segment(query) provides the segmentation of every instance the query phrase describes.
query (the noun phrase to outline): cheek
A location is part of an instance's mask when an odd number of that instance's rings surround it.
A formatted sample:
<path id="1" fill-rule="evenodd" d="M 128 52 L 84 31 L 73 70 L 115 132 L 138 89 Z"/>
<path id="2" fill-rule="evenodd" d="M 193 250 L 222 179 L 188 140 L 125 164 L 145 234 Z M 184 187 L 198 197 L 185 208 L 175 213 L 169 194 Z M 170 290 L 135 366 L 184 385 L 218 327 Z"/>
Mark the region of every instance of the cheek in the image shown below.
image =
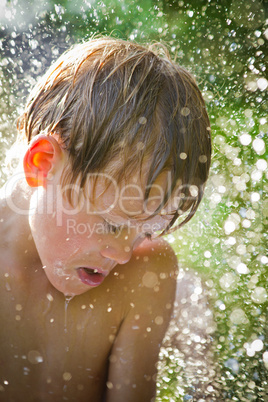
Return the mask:
<path id="1" fill-rule="evenodd" d="M 34 214 L 29 218 L 29 222 L 31 230 L 32 235 L 40 258 L 43 264 L 46 265 L 56 259 L 62 259 L 66 258 L 67 253 L 70 248 L 70 243 L 66 234 L 66 229 L 63 225 L 61 226 L 57 225 L 56 219 L 49 215 L 38 214 Z"/>
<path id="2" fill-rule="evenodd" d="M 98 240 L 102 237 L 94 231 L 101 222 L 97 217 L 88 215 L 83 213 L 77 213 L 63 205 L 57 207 L 53 198 L 48 199 L 49 194 L 47 194 L 42 190 L 31 199 L 31 215 L 29 219 L 30 228 L 41 260 L 43 265 L 54 264 L 56 260 L 63 262 L 75 254 L 80 252 L 84 253 L 90 249 L 95 249 L 99 244 Z"/>

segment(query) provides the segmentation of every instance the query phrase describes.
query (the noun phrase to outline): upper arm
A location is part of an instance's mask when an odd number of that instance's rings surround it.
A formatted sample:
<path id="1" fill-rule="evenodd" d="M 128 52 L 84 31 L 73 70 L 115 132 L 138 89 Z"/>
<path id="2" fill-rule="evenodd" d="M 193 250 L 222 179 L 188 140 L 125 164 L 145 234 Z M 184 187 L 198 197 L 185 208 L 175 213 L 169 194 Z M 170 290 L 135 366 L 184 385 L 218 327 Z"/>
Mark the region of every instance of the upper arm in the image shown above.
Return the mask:
<path id="1" fill-rule="evenodd" d="M 151 250 L 147 247 L 141 249 L 139 253 L 139 260 L 133 259 L 132 266 L 128 267 L 133 280 L 130 277 L 126 300 L 127 311 L 114 343 L 110 357 L 108 381 L 107 402 L 151 401 L 155 393 L 156 365 L 161 344 L 170 320 L 175 295 L 176 281 L 177 260 L 170 246 L 163 241 L 151 243 Z"/>

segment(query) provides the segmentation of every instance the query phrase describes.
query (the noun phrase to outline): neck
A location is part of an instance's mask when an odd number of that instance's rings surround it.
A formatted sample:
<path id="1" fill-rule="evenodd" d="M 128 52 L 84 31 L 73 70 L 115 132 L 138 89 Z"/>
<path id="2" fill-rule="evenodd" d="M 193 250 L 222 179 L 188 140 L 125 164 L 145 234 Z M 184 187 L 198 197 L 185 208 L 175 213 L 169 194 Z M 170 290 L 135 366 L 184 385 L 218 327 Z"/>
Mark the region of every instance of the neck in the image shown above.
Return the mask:
<path id="1" fill-rule="evenodd" d="M 14 177 L 12 177 L 0 191 L 0 230 L 1 242 L 0 246 L 1 250 L 1 259 L 3 258 L 6 263 L 8 262 L 9 266 L 13 266 L 27 267 L 30 263 L 37 262 L 39 259 L 31 233 L 29 222 L 29 208 L 32 191 L 22 179 L 15 182 Z"/>

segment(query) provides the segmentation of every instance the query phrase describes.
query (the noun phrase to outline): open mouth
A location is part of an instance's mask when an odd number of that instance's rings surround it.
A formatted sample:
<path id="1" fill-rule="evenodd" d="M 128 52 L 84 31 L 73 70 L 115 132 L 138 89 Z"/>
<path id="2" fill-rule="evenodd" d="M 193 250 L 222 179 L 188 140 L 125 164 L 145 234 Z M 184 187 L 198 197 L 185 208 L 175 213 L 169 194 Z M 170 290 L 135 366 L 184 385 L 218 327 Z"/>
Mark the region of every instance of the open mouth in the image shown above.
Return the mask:
<path id="1" fill-rule="evenodd" d="M 105 278 L 105 275 L 99 272 L 97 271 L 99 270 L 92 268 L 82 267 L 77 269 L 78 275 L 81 281 L 85 284 L 89 286 L 94 287 L 98 286 L 102 283 Z"/>
<path id="2" fill-rule="evenodd" d="M 98 274 L 99 273 L 97 269 L 89 268 L 82 268 L 90 275 Z"/>

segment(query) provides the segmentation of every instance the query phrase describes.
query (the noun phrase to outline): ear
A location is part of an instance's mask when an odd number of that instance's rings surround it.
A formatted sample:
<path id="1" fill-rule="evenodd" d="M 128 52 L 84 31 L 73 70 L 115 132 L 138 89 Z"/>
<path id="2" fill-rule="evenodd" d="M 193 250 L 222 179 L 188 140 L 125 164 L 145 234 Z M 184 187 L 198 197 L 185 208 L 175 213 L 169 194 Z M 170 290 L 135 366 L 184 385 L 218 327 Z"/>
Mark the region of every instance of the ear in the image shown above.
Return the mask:
<path id="1" fill-rule="evenodd" d="M 47 178 L 48 173 L 52 171 L 55 165 L 61 160 L 63 156 L 63 152 L 60 146 L 55 138 L 49 135 L 37 135 L 32 141 L 29 146 L 25 154 L 23 161 L 25 176 L 27 182 L 29 186 L 34 187 L 42 186 L 44 187 L 46 186 Z"/>

